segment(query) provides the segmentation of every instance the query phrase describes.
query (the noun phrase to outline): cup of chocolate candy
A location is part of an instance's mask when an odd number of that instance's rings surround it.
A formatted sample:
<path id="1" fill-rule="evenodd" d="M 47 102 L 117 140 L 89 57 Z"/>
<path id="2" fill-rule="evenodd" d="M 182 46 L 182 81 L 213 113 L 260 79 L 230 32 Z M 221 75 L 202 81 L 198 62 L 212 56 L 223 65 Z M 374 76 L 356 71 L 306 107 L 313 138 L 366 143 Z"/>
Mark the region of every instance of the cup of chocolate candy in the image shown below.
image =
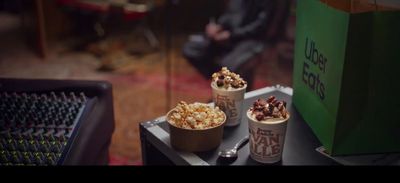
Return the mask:
<path id="1" fill-rule="evenodd" d="M 278 101 L 275 96 L 271 96 L 266 99 L 259 99 L 254 102 L 252 107 L 247 111 L 247 114 L 250 137 L 249 143 L 250 147 L 250 157 L 255 160 L 262 163 L 274 163 L 280 161 L 282 158 L 282 154 L 285 141 L 286 130 L 288 119 L 289 121 L 290 116 L 286 108 L 286 101 Z"/>
<path id="2" fill-rule="evenodd" d="M 224 66 L 220 71 L 213 74 L 212 77 L 211 87 L 212 89 L 213 102 L 225 113 L 227 117 L 227 121 L 225 126 L 236 126 L 240 124 L 242 117 L 242 110 L 244 98 L 244 95 L 246 91 L 247 86 L 247 82 L 242 79 L 239 75 L 234 73 L 230 71 Z"/>

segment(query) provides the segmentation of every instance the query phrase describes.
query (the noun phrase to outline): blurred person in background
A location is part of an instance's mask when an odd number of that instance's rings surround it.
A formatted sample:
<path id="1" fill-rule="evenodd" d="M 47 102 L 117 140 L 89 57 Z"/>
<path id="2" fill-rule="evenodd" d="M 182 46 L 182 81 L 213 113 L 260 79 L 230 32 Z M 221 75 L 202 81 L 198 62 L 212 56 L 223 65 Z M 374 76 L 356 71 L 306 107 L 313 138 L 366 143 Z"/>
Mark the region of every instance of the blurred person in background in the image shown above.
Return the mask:
<path id="1" fill-rule="evenodd" d="M 228 67 L 228 69 L 241 75 L 248 83 L 248 88 L 251 89 L 253 82 L 253 76 L 252 69 L 245 69 L 249 66 L 248 62 L 257 54 L 263 51 L 268 28 L 272 21 L 275 7 L 277 4 L 277 0 L 229 0 L 226 9 L 220 17 L 216 20 L 211 19 L 209 23 L 206 25 L 204 33 L 190 36 L 188 41 L 183 47 L 183 56 L 206 78 L 210 78 L 213 72 L 219 71 L 222 66 Z M 250 67 L 254 68 L 254 64 Z"/>

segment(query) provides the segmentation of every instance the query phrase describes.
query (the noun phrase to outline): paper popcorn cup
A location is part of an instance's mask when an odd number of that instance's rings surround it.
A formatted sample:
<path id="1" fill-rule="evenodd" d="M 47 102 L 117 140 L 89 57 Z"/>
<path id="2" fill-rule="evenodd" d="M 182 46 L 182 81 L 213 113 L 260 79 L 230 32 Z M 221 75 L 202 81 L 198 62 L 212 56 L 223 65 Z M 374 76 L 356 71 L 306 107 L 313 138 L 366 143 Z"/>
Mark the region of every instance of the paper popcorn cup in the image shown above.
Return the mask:
<path id="1" fill-rule="evenodd" d="M 219 146 L 222 140 L 223 135 L 223 131 L 226 118 L 224 114 L 224 121 L 219 125 L 211 128 L 203 129 L 187 129 L 178 127 L 170 123 L 170 118 L 174 110 L 172 110 L 167 113 L 167 120 L 170 131 L 170 142 L 172 147 L 179 150 L 189 152 L 202 152 L 211 150 Z"/>
<path id="2" fill-rule="evenodd" d="M 211 82 L 213 100 L 214 104 L 220 108 L 226 115 L 226 117 L 227 117 L 225 126 L 236 126 L 240 124 L 242 117 L 242 110 L 244 99 L 244 95 L 246 91 L 247 85 L 241 88 L 231 90 L 227 90 L 223 88 L 219 88 L 217 87 L 212 83 Z"/>
<path id="3" fill-rule="evenodd" d="M 279 161 L 282 159 L 282 155 L 285 139 L 287 124 L 290 117 L 288 116 L 286 119 L 278 121 L 266 123 L 259 122 L 251 117 L 251 111 L 247 111 L 248 124 L 249 128 L 249 135 L 250 139 L 249 141 L 250 153 L 250 157 L 256 161 L 263 163 L 274 163 Z"/>

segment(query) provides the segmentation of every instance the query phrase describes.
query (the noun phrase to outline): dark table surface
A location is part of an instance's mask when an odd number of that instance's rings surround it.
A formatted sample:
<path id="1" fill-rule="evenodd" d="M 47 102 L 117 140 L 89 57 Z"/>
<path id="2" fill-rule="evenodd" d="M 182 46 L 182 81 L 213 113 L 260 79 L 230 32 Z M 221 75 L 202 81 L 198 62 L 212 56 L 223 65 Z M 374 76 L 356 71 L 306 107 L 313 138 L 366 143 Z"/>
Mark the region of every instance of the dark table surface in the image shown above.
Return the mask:
<path id="1" fill-rule="evenodd" d="M 341 165 L 400 165 L 400 153 L 374 154 L 364 155 L 338 156 L 332 157 L 321 152 L 324 150 L 319 141 L 307 124 L 296 110 L 291 101 L 292 89 L 287 87 L 282 87 L 278 85 L 273 87 L 268 87 L 253 91 L 245 94 L 245 98 L 243 112 L 249 108 L 256 99 L 261 98 L 266 98 L 272 95 L 276 96 L 279 100 L 283 100 L 287 101 L 288 109 L 291 115 L 288 124 L 285 143 L 283 152 L 282 161 L 270 165 Z M 143 163 L 146 165 L 163 164 L 192 165 L 263 165 L 251 159 L 249 155 L 249 146 L 247 143 L 239 152 L 239 157 L 233 162 L 225 162 L 218 158 L 218 152 L 224 149 L 231 148 L 241 139 L 248 134 L 248 122 L 244 114 L 240 125 L 235 127 L 225 127 L 224 132 L 223 140 L 219 147 L 211 151 L 199 153 L 182 152 L 174 149 L 170 146 L 169 129 L 164 116 L 151 121 L 145 122 L 140 124 L 140 135 L 141 139 Z"/>
<path id="2" fill-rule="evenodd" d="M 272 95 L 276 96 L 279 100 L 283 100 L 287 102 L 288 109 L 291 115 L 288 124 L 282 159 L 281 161 L 271 165 L 334 165 L 338 163 L 316 151 L 316 148 L 320 147 L 321 144 L 308 126 L 303 120 L 292 104 L 291 101 L 291 88 L 286 88 L 282 90 L 279 88 L 265 88 L 256 92 L 252 92 L 250 95 L 246 94 L 244 105 L 243 112 L 249 108 L 256 99 L 261 98 L 266 98 Z M 235 127 L 225 127 L 224 131 L 223 140 L 219 147 L 211 151 L 199 153 L 194 153 L 180 152 L 173 149 L 169 143 L 169 129 L 164 117 L 152 122 L 143 123 L 142 131 L 153 127 L 148 135 L 153 136 L 147 138 L 162 153 L 175 164 L 199 164 L 220 165 L 224 165 L 228 164 L 233 165 L 262 165 L 249 157 L 249 143 L 239 150 L 239 157 L 233 162 L 225 162 L 218 158 L 218 152 L 223 149 L 231 148 L 241 139 L 248 134 L 248 124 L 246 116 L 244 114 L 240 125 Z M 151 158 L 149 154 L 148 154 L 144 157 Z"/>
<path id="3" fill-rule="evenodd" d="M 318 140 L 314 135 L 311 130 L 303 120 L 291 103 L 291 96 L 285 93 L 278 91 L 273 91 L 246 99 L 244 102 L 243 114 L 246 114 L 245 112 L 257 98 L 267 98 L 272 95 L 276 96 L 280 100 L 288 101 L 287 102 L 288 109 L 291 115 L 288 124 L 285 143 L 281 162 L 276 163 L 276 165 L 320 165 L 333 164 L 332 160 L 326 157 L 315 150 L 316 148 L 322 146 Z M 247 118 L 243 115 L 241 125 L 234 127 L 225 127 L 224 132 L 223 140 L 220 146 L 216 149 L 208 152 L 196 153 L 195 154 L 208 163 L 213 165 L 218 164 L 224 164 L 229 163 L 218 159 L 218 152 L 223 149 L 232 148 L 235 144 L 237 142 L 245 136 L 249 134 Z M 249 157 L 250 151 L 248 142 L 244 147 L 239 150 L 239 158 L 231 164 L 235 165 L 255 165 L 260 164 Z M 169 131 L 167 123 L 165 122 L 159 124 L 165 131 Z"/>

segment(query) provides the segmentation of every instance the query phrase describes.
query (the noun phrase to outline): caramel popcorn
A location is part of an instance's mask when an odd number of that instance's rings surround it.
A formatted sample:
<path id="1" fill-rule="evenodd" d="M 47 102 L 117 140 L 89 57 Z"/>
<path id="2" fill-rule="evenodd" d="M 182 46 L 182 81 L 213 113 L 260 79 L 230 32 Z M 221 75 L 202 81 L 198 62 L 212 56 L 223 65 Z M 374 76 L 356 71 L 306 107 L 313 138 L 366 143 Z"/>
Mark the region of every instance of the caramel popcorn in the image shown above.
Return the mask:
<path id="1" fill-rule="evenodd" d="M 257 119 L 258 121 L 262 121 L 270 119 L 285 119 L 290 116 L 289 115 L 288 111 L 286 109 L 286 102 L 284 101 L 279 102 L 276 98 L 275 96 L 270 96 L 269 98 L 265 100 L 263 99 L 259 99 L 254 102 L 252 107 L 250 109 L 251 114 L 253 118 Z"/>
<path id="2" fill-rule="evenodd" d="M 220 88 L 231 89 L 243 88 L 247 83 L 247 82 L 243 80 L 240 76 L 240 75 L 234 73 L 228 70 L 227 67 L 222 67 L 222 68 L 219 72 L 213 73 L 212 77 L 212 81 L 214 82 L 216 86 Z"/>
<path id="3" fill-rule="evenodd" d="M 217 107 L 213 108 L 207 105 L 208 104 L 198 103 L 188 104 L 182 100 L 173 110 L 169 117 L 169 122 L 173 125 L 181 128 L 190 129 L 206 129 L 218 126 L 225 121 L 225 114 Z"/>

